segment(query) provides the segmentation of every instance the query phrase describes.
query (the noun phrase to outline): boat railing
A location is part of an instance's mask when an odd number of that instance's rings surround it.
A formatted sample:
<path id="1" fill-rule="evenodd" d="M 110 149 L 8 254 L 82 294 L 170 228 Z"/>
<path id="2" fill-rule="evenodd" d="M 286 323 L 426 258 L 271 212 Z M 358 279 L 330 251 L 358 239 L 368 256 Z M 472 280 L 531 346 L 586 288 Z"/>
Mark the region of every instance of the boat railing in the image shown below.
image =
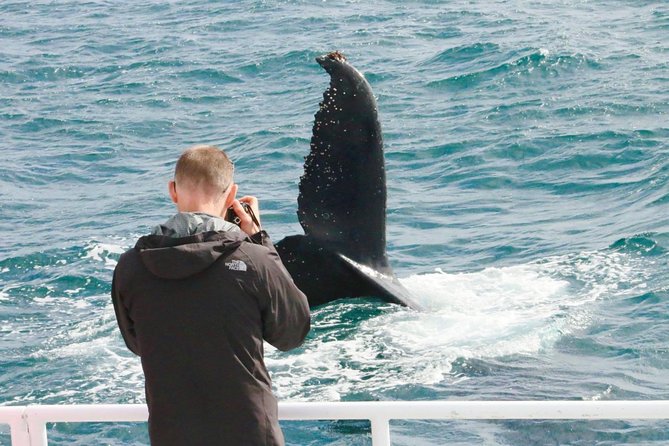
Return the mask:
<path id="1" fill-rule="evenodd" d="M 386 401 L 364 402 L 283 402 L 279 404 L 279 416 L 281 420 L 369 420 L 371 424 L 372 446 L 390 446 L 390 420 L 397 420 L 631 420 L 658 420 L 669 419 L 669 401 L 592 401 L 570 400 L 566 401 Z M 91 422 L 146 422 L 148 418 L 147 406 L 140 404 L 87 405 L 48 405 L 0 406 L 0 424 L 10 425 L 11 446 L 48 446 L 46 423 Z"/>

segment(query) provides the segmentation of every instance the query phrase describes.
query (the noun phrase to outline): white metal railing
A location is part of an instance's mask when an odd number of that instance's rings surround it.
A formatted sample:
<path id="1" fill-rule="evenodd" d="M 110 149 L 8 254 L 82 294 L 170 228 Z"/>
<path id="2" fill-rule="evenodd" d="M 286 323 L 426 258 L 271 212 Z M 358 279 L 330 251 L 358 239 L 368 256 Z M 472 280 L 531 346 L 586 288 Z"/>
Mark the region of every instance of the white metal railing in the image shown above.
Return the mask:
<path id="1" fill-rule="evenodd" d="M 413 419 L 430 420 L 442 419 L 458 420 L 541 419 L 552 420 L 587 419 L 631 420 L 635 419 L 654 420 L 669 419 L 669 401 L 418 401 L 395 401 L 391 402 L 338 402 L 334 403 L 304 402 L 285 402 L 279 404 L 279 417 L 283 420 L 371 420 L 372 446 L 390 446 L 389 420 Z M 55 405 L 9 406 L 0 407 L 0 423 L 10 425 L 12 446 L 47 446 L 46 422 L 146 422 L 149 416 L 146 405 L 123 405 Z"/>

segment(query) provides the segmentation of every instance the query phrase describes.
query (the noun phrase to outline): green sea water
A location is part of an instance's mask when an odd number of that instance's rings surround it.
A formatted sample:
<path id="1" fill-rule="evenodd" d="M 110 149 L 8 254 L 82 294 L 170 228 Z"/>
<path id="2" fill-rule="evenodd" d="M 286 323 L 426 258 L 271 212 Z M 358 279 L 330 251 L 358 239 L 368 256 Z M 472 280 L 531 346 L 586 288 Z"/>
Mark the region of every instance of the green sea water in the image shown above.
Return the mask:
<path id="1" fill-rule="evenodd" d="M 109 295 L 112 271 L 120 254 L 174 211 L 166 192 L 174 162 L 184 148 L 195 143 L 217 143 L 233 157 L 241 193 L 259 196 L 264 225 L 275 241 L 302 231 L 296 216 L 299 177 L 309 148 L 314 114 L 329 80 L 314 57 L 338 48 L 366 76 L 376 94 L 384 133 L 388 195 L 387 250 L 395 272 L 428 310 L 417 313 L 373 299 L 343 300 L 313 310 L 313 329 L 303 347 L 287 354 L 267 348 L 267 361 L 280 401 L 435 400 L 578 400 L 669 399 L 669 5 L 659 1 L 582 0 L 469 2 L 245 1 L 241 2 L 11 1 L 0 4 L 0 405 L 145 402 L 140 361 L 126 350 L 117 328 Z M 430 422 L 392 422 L 393 445 L 578 445 L 667 444 L 669 422 L 560 422 L 534 421 Z M 58 424 L 49 427 L 50 445 L 147 445 L 145 424 Z M 283 422 L 288 445 L 371 445 L 368 422 Z M 9 444 L 8 428 L 0 426 L 0 445 Z"/>

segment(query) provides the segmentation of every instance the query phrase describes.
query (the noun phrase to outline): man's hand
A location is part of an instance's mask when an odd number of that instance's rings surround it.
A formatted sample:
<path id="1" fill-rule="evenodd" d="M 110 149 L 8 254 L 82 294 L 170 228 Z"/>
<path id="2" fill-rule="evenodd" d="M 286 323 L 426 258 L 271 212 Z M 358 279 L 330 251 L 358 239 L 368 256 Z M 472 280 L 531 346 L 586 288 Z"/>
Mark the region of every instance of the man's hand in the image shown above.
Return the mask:
<path id="1" fill-rule="evenodd" d="M 259 225 L 260 223 L 260 219 L 258 201 L 256 197 L 250 196 L 245 196 L 237 200 L 233 200 L 232 206 L 234 211 L 240 220 L 240 229 L 250 236 L 256 234 L 261 230 L 260 226 L 255 224 L 251 216 L 245 211 L 240 202 L 243 202 L 249 205 L 254 214 Z"/>

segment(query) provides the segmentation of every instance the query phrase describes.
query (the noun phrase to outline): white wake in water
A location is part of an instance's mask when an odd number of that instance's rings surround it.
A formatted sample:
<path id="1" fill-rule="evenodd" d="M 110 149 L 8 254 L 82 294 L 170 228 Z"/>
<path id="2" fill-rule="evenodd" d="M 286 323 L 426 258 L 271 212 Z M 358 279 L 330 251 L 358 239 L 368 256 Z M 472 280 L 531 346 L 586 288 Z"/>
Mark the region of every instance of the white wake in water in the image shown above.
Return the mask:
<path id="1" fill-rule="evenodd" d="M 552 347 L 561 337 L 588 327 L 596 315 L 597 306 L 602 300 L 620 296 L 619 284 L 624 283 L 629 290 L 644 286 L 643 274 L 629 256 L 613 252 L 589 252 L 575 255 L 552 258 L 524 265 L 500 268 L 488 268 L 479 272 L 449 274 L 439 270 L 433 273 L 416 275 L 400 280 L 429 310 L 420 312 L 376 302 L 365 304 L 364 314 L 382 305 L 383 309 L 376 315 L 357 321 L 354 314 L 361 311 L 359 303 L 345 302 L 315 310 L 313 333 L 304 350 L 296 354 L 282 354 L 273 350 L 269 352 L 267 361 L 273 373 L 274 384 L 281 399 L 336 400 L 348 395 L 370 395 L 404 386 L 450 385 L 468 377 L 461 373 L 454 373 L 453 364 L 457 360 L 500 358 L 511 355 L 534 356 Z"/>

